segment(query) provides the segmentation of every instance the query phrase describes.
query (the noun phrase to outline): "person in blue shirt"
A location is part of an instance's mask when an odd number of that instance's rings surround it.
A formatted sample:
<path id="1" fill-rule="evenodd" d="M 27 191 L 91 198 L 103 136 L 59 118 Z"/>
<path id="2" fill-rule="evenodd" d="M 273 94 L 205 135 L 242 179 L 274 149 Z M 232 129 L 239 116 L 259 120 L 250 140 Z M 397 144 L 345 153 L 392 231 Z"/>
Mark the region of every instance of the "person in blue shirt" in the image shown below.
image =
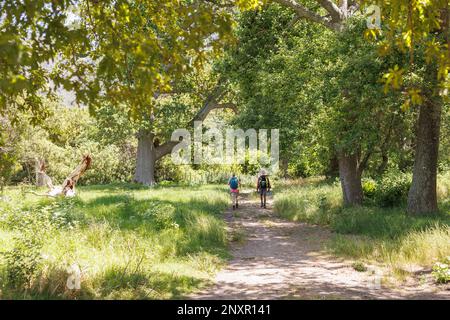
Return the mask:
<path id="1" fill-rule="evenodd" d="M 238 198 L 240 183 L 239 179 L 236 177 L 235 173 L 233 173 L 231 178 L 229 179 L 228 184 L 230 188 L 231 200 L 232 200 L 233 210 L 238 208 Z"/>

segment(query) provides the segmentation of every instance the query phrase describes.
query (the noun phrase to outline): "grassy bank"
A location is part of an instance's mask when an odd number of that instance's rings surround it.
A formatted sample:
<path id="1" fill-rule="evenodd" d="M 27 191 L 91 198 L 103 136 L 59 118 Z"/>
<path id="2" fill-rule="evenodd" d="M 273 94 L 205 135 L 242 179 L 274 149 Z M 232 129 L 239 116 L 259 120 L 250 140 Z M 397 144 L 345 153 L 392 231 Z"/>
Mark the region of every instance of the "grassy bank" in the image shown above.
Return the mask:
<path id="1" fill-rule="evenodd" d="M 208 282 L 227 257 L 225 225 L 221 215 L 229 200 L 222 188 L 210 185 L 201 187 L 158 187 L 150 189 L 134 185 L 86 186 L 78 189 L 78 197 L 71 199 L 50 200 L 27 193 L 28 189 L 8 188 L 0 202 L 0 298 L 33 298 L 40 299 L 53 298 L 108 299 L 116 298 L 137 299 L 163 299 L 180 297 Z M 74 272 L 67 269 L 74 264 L 81 269 L 81 290 L 68 290 L 66 286 L 67 279 Z"/>
<path id="2" fill-rule="evenodd" d="M 408 216 L 403 205 L 396 207 L 380 207 L 373 203 L 358 207 L 343 207 L 342 202 L 341 190 L 338 182 L 329 182 L 319 179 L 306 180 L 284 185 L 277 194 L 275 204 L 275 209 L 278 214 L 287 219 L 328 226 L 334 231 L 335 235 L 328 245 L 328 249 L 335 254 L 352 258 L 359 261 L 376 262 L 387 265 L 394 274 L 400 275 L 404 274 L 418 266 L 428 268 L 432 266 L 437 260 L 441 260 L 450 255 L 450 174 L 440 176 L 439 183 L 440 213 L 434 216 L 424 217 L 414 217 Z"/>

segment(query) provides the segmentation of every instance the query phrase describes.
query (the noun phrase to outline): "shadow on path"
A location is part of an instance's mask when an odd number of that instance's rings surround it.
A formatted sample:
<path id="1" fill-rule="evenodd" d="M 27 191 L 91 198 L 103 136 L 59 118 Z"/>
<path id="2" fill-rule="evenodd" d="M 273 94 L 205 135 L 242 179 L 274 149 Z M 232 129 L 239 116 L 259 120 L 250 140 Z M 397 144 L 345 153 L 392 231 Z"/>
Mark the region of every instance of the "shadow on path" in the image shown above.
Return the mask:
<path id="1" fill-rule="evenodd" d="M 191 299 L 450 299 L 450 291 L 433 292 L 429 287 L 414 286 L 391 289 L 382 284 L 380 272 L 357 272 L 351 266 L 351 262 L 328 255 L 323 249 L 323 244 L 332 236 L 331 232 L 318 226 L 286 221 L 276 217 L 272 210 L 272 199 L 269 199 L 268 209 L 261 209 L 257 200 L 252 200 L 249 193 L 244 192 L 241 197 L 240 208 L 235 211 L 228 210 L 225 215 L 230 233 L 240 230 L 245 232 L 246 241 L 242 244 L 233 244 L 231 249 L 233 258 L 226 267 L 216 275 L 215 284 L 190 296 Z"/>

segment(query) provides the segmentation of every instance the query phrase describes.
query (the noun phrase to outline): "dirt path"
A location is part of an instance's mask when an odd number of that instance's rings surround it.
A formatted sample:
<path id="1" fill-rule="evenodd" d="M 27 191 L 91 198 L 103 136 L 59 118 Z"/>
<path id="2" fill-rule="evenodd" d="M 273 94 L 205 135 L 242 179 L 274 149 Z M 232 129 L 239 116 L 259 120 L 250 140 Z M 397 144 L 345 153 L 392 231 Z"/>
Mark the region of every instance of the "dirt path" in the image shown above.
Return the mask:
<path id="1" fill-rule="evenodd" d="M 321 227 L 287 221 L 277 218 L 271 209 L 272 205 L 270 200 L 267 209 L 261 209 L 258 202 L 243 194 L 239 209 L 235 211 L 226 211 L 226 217 L 230 234 L 235 234 L 235 239 L 245 234 L 245 239 L 242 244 L 235 243 L 232 248 L 233 258 L 226 267 L 217 274 L 213 285 L 191 296 L 192 299 L 393 299 L 450 299 L 450 290 L 437 290 L 426 282 L 420 285 L 416 283 L 395 290 L 388 288 L 380 282 L 382 271 L 373 269 L 365 272 L 357 272 L 351 266 L 352 261 L 345 261 L 326 254 L 322 246 L 331 235 L 329 231 Z"/>

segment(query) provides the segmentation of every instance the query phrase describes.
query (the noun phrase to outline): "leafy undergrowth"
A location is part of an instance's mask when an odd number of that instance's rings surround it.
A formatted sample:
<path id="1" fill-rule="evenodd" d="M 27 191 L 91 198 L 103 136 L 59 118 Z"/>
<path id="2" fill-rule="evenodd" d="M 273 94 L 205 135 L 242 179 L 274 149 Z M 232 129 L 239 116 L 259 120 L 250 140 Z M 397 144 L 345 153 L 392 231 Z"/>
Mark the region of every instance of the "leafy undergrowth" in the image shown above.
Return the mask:
<path id="1" fill-rule="evenodd" d="M 431 269 L 434 264 L 450 255 L 450 174 L 439 176 L 439 183 L 438 192 L 440 200 L 440 212 L 432 216 L 414 217 L 407 215 L 403 204 L 396 207 L 383 207 L 372 202 L 359 207 L 343 207 L 342 202 L 341 189 L 338 182 L 329 182 L 322 180 L 304 181 L 300 183 L 282 187 L 282 191 L 277 193 L 275 204 L 275 211 L 282 217 L 296 221 L 301 221 L 328 226 L 336 233 L 327 246 L 334 254 L 349 257 L 361 261 L 379 262 L 389 267 L 394 275 L 418 266 Z"/>
<path id="2" fill-rule="evenodd" d="M 227 194 L 218 186 L 210 186 L 183 188 L 173 186 L 157 187 L 150 189 L 135 185 L 109 185 L 101 186 L 82 187 L 78 189 L 78 196 L 72 199 L 48 200 L 26 193 L 27 189 L 7 188 L 0 205 L 0 298 L 62 299 L 159 299 L 178 298 L 206 284 L 228 257 L 225 225 L 220 215 L 228 203 Z M 75 286 L 76 268 L 80 269 L 80 290 L 70 290 L 67 285 Z"/>

